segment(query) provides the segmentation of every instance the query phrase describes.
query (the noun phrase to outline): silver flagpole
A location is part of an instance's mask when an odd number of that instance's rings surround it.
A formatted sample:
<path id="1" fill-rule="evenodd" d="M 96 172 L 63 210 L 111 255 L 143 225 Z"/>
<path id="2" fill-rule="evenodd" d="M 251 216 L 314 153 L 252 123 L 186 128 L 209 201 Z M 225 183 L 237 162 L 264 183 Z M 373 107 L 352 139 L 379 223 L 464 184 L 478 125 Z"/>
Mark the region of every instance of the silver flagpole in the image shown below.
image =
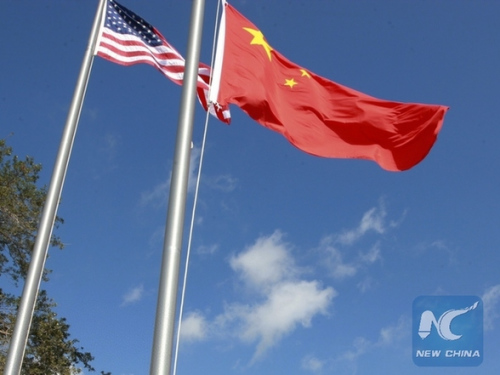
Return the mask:
<path id="1" fill-rule="evenodd" d="M 42 279 L 44 267 L 54 223 L 73 144 L 92 65 L 95 46 L 106 0 L 100 0 L 97 10 L 87 48 L 85 54 L 66 122 L 52 176 L 37 234 L 28 272 L 23 291 L 15 325 L 4 370 L 4 375 L 20 375 L 24 354 L 40 284 Z"/>
<path id="2" fill-rule="evenodd" d="M 192 6 L 189 36 L 180 109 L 169 199 L 160 277 L 150 372 L 151 375 L 165 375 L 170 374 L 173 345 L 180 261 L 188 181 L 196 90 L 204 10 L 204 0 L 194 0 Z"/>

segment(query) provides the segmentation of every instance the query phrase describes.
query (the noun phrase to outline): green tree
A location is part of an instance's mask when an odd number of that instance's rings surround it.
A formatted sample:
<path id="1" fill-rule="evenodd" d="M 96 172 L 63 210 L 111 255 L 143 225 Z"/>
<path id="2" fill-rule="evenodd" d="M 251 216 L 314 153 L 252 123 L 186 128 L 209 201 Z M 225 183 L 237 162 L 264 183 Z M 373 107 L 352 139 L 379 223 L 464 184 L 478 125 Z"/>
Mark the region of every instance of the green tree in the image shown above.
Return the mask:
<path id="1" fill-rule="evenodd" d="M 71 375 L 80 373 L 79 365 L 93 372 L 94 370 L 90 363 L 93 359 L 92 355 L 78 346 L 78 340 L 70 338 L 69 327 L 64 318 L 60 318 L 53 310 L 55 303 L 47 295 L 46 291 L 41 290 L 38 297 L 22 367 L 22 374 L 41 375 L 55 374 L 60 375 Z M 0 291 L 0 329 L 1 335 L 0 346 L 2 350 L 0 358 L 0 368 L 5 367 L 6 353 L 13 327 L 15 323 L 17 307 L 19 303 L 19 298 L 9 294 L 5 294 Z"/>
<path id="2" fill-rule="evenodd" d="M 12 156 L 12 148 L 6 146 L 5 140 L 0 140 L 0 275 L 10 277 L 17 284 L 20 278 L 25 279 L 28 270 L 30 257 L 34 242 L 38 224 L 38 220 L 41 214 L 46 194 L 46 187 L 40 188 L 36 185 L 42 166 L 34 162 L 33 157 L 27 157 L 22 161 L 16 156 Z M 58 237 L 52 236 L 50 245 L 62 248 L 63 244 Z M 63 222 L 57 217 L 56 226 Z"/>
<path id="3" fill-rule="evenodd" d="M 5 140 L 0 140 L 0 278 L 11 282 L 14 290 L 20 280 L 25 279 L 36 235 L 38 223 L 46 196 L 46 188 L 37 186 L 41 165 L 35 163 L 31 156 L 22 160 L 12 154 L 12 148 L 7 146 Z M 44 290 L 40 290 L 37 301 L 23 363 L 22 374 L 31 375 L 70 375 L 80 373 L 80 366 L 94 372 L 91 363 L 93 356 L 78 346 L 78 340 L 70 338 L 69 327 L 65 318 L 58 317 L 54 309 L 56 305 Z M 4 370 L 8 347 L 12 333 L 20 300 L 18 296 L 0 289 L 0 371 Z M 51 245 L 63 249 L 63 244 L 58 237 L 52 236 Z M 44 281 L 48 280 L 49 270 L 44 270 Z M 62 219 L 56 218 L 56 226 L 62 223 Z"/>

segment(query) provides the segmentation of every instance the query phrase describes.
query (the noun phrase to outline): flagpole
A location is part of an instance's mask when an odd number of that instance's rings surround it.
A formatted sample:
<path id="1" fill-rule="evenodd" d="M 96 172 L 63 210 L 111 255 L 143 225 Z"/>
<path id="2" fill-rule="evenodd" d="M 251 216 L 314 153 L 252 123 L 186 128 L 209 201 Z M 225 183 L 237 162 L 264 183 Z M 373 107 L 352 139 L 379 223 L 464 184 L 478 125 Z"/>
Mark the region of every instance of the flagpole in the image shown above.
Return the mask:
<path id="1" fill-rule="evenodd" d="M 67 118 L 53 172 L 38 230 L 25 283 L 9 348 L 6 364 L 4 370 L 4 375 L 20 375 L 25 350 L 40 285 L 43 275 L 44 267 L 58 206 L 75 136 L 92 65 L 95 47 L 105 5 L 106 0 L 100 0 L 96 13 L 91 32 Z"/>
<path id="2" fill-rule="evenodd" d="M 168 375 L 171 371 L 172 352 L 174 339 L 174 331 L 182 240 L 189 172 L 189 164 L 191 149 L 196 88 L 202 32 L 204 9 L 204 0 L 194 0 L 192 6 L 189 35 L 179 117 L 170 191 L 160 276 L 150 371 L 150 375 Z"/>

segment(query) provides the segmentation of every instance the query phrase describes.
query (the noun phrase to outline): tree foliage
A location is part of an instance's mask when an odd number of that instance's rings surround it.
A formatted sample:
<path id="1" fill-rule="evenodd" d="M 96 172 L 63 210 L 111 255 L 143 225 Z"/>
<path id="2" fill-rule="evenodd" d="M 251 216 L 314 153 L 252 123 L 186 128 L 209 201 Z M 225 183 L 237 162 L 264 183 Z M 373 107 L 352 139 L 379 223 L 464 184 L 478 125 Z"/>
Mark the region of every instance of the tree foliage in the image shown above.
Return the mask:
<path id="1" fill-rule="evenodd" d="M 39 294 L 23 361 L 22 374 L 31 375 L 46 375 L 50 374 L 65 375 L 72 375 L 80 372 L 79 365 L 91 371 L 95 369 L 89 364 L 93 359 L 92 355 L 78 346 L 78 340 L 70 338 L 69 327 L 65 318 L 60 318 L 53 310 L 55 303 L 47 295 L 46 291 L 41 290 Z M 9 342 L 15 322 L 17 308 L 20 299 L 9 294 L 5 294 L 0 291 L 0 346 L 1 350 L 0 361 L 0 369 L 5 366 L 7 350 Z"/>
<path id="2" fill-rule="evenodd" d="M 25 279 L 37 231 L 38 223 L 46 196 L 46 188 L 37 186 L 41 165 L 35 163 L 33 157 L 27 157 L 23 160 L 12 154 L 12 148 L 7 146 L 5 140 L 0 140 L 0 278 L 11 282 L 15 291 L 19 281 Z M 80 373 L 80 366 L 94 372 L 90 364 L 93 359 L 92 355 L 78 346 L 78 340 L 70 338 L 69 326 L 65 318 L 58 317 L 54 309 L 56 305 L 43 289 L 39 291 L 23 362 L 22 374 L 31 375 L 70 375 Z M 8 347 L 14 326 L 20 297 L 0 289 L 0 371 L 4 370 Z M 63 244 L 58 237 L 52 236 L 51 245 L 63 249 Z M 44 279 L 48 280 L 48 270 L 44 270 Z M 56 225 L 62 223 L 62 219 L 56 218 Z"/>
<path id="3" fill-rule="evenodd" d="M 5 140 L 0 140 L 0 275 L 7 275 L 17 284 L 20 278 L 25 279 L 28 269 L 29 261 L 34 242 L 39 219 L 43 206 L 46 194 L 46 188 L 40 188 L 36 185 L 42 166 L 34 162 L 33 157 L 27 157 L 22 161 L 16 156 L 12 156 L 12 148 L 6 146 Z M 58 237 L 52 236 L 50 245 L 62 248 L 63 244 Z M 62 222 L 61 218 L 56 218 L 56 225 Z"/>

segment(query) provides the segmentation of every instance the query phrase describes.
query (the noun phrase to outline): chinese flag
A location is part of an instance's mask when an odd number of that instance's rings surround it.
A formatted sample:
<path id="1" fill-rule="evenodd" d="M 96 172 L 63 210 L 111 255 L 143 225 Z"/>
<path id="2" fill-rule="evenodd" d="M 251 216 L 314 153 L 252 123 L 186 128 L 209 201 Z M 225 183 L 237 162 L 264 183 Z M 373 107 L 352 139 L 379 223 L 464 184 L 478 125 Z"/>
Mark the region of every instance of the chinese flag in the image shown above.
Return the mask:
<path id="1" fill-rule="evenodd" d="M 375 98 L 321 77 L 302 67 L 291 62 L 271 47 L 259 29 L 227 3 L 225 5 L 219 36 L 210 100 L 221 105 L 232 103 L 238 106 L 258 123 L 281 134 L 302 151 L 321 157 L 366 159 L 375 161 L 383 168 L 390 171 L 402 171 L 413 167 L 427 155 L 434 143 L 441 128 L 447 106 L 393 102 Z"/>

